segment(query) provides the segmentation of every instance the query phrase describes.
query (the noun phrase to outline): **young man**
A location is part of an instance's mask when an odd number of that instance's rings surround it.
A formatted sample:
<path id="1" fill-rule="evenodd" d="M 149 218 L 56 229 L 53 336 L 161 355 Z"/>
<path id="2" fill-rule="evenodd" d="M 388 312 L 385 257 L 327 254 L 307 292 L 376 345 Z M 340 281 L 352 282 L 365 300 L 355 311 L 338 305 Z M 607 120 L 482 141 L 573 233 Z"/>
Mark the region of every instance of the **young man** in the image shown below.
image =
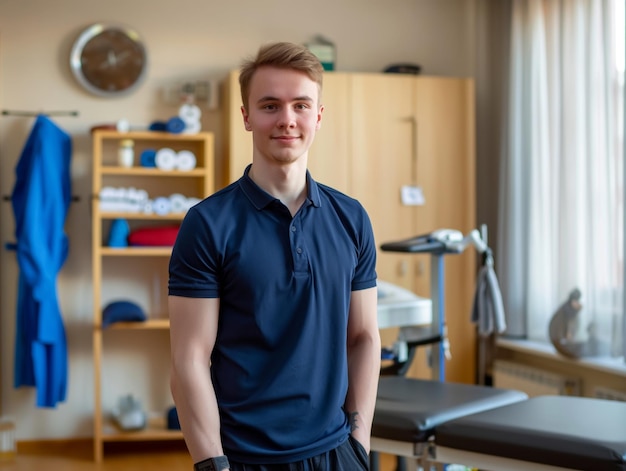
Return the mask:
<path id="1" fill-rule="evenodd" d="M 263 46 L 255 59 L 245 62 L 240 73 L 243 124 L 253 137 L 253 160 L 239 180 L 190 209 L 181 227 L 170 262 L 169 305 L 172 360 L 171 386 L 183 433 L 196 470 L 272 471 L 279 470 L 359 471 L 367 469 L 371 427 L 380 367 L 380 341 L 377 322 L 376 250 L 369 218 L 359 202 L 314 181 L 307 169 L 308 150 L 321 123 L 323 108 L 320 102 L 323 70 L 317 58 L 304 47 L 286 42 Z"/>

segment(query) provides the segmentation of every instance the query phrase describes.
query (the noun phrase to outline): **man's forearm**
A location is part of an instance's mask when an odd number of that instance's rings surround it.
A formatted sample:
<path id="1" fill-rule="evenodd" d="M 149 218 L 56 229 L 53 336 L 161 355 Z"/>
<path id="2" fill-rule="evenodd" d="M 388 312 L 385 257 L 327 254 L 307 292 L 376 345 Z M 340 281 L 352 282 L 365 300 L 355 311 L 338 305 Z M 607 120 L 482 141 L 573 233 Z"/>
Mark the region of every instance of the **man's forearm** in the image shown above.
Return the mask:
<path id="1" fill-rule="evenodd" d="M 348 349 L 348 362 L 349 384 L 345 407 L 351 421 L 352 434 L 369 452 L 371 428 L 374 411 L 380 371 L 380 338 L 376 335 L 371 336 L 364 336 Z"/>
<path id="2" fill-rule="evenodd" d="M 181 370 L 173 371 L 172 376 L 171 387 L 185 441 L 192 459 L 195 463 L 211 457 L 223 455 L 220 433 L 220 425 L 219 412 L 213 386 L 210 377 L 209 369 L 206 365 L 194 366 L 186 366 Z"/>

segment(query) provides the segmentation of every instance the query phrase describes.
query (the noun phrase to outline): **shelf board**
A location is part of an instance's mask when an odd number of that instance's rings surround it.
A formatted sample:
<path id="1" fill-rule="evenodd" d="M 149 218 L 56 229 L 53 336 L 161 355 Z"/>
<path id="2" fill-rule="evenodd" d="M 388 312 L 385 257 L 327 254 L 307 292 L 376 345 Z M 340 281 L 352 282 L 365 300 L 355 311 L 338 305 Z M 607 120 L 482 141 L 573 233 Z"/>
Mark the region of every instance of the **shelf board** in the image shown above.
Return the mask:
<path id="1" fill-rule="evenodd" d="M 114 130 L 98 130 L 95 134 L 104 139 L 120 140 L 122 139 L 145 140 L 194 142 L 200 142 L 212 136 L 212 133 L 205 131 L 193 134 L 189 134 L 183 133 L 179 134 L 160 131 L 137 131 L 121 132 Z"/>
<path id="2" fill-rule="evenodd" d="M 575 359 L 571 359 L 559 354 L 551 343 L 537 341 L 518 339 L 508 339 L 503 337 L 497 339 L 496 344 L 499 349 L 523 353 L 531 356 L 553 360 L 566 365 L 573 365 L 578 369 L 587 369 L 623 377 L 626 377 L 626 364 L 623 358 L 606 356 L 586 357 Z"/>
<path id="3" fill-rule="evenodd" d="M 182 220 L 186 214 L 186 212 L 178 213 L 169 213 L 165 215 L 151 214 L 136 212 L 138 213 L 130 212 L 100 212 L 100 219 L 129 219 L 152 220 Z"/>
<path id="4" fill-rule="evenodd" d="M 157 419 L 151 419 L 145 429 L 136 431 L 123 431 L 118 428 L 112 423 L 105 423 L 103 429 L 102 440 L 105 442 L 142 441 L 174 440 L 183 439 L 181 430 L 168 430 L 165 426 L 165 420 Z"/>
<path id="5" fill-rule="evenodd" d="M 100 247 L 100 254 L 103 256 L 126 257 L 141 256 L 170 256 L 172 251 L 172 247 L 169 246 L 165 247 L 121 247 L 117 248 L 113 247 Z"/>
<path id="6" fill-rule="evenodd" d="M 169 319 L 149 319 L 151 320 L 132 322 L 116 322 L 112 324 L 103 330 L 150 330 L 169 329 Z"/>
<path id="7" fill-rule="evenodd" d="M 167 177 L 205 177 L 206 173 L 205 169 L 200 167 L 186 171 L 175 170 L 167 171 L 152 167 L 142 167 L 138 166 L 127 168 L 129 167 L 111 166 L 103 166 L 99 169 L 102 175 L 142 176 Z"/>

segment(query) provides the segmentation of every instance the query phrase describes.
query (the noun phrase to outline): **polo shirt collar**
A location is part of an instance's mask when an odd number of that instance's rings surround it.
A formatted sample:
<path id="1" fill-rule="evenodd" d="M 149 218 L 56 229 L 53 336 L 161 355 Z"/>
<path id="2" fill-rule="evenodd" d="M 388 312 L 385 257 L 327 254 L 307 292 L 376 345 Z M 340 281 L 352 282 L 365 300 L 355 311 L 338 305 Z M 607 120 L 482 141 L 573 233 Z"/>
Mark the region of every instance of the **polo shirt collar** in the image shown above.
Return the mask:
<path id="1" fill-rule="evenodd" d="M 249 172 L 252 164 L 249 164 L 246 168 L 243 176 L 239 181 L 240 188 L 257 210 L 263 209 L 278 199 L 263 190 L 249 177 Z M 308 192 L 307 199 L 314 207 L 321 207 L 321 202 L 318 184 L 312 178 L 308 170 L 307 169 L 306 175 Z"/>

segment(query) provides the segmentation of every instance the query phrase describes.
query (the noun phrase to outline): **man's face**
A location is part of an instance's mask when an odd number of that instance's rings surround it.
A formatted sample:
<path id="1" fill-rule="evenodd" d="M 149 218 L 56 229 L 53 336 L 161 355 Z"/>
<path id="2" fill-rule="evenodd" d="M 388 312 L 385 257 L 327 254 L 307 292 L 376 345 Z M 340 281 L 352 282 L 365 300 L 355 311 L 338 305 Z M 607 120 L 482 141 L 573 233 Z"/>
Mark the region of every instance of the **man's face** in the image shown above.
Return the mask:
<path id="1" fill-rule="evenodd" d="M 319 104 L 319 86 L 304 73 L 292 70 L 269 67 L 261 67 L 253 76 L 250 87 L 248 110 L 242 109 L 245 127 L 247 131 L 252 131 L 255 157 L 279 164 L 287 164 L 295 161 L 307 153 L 313 141 L 316 132 L 320 127 L 323 108 Z"/>

